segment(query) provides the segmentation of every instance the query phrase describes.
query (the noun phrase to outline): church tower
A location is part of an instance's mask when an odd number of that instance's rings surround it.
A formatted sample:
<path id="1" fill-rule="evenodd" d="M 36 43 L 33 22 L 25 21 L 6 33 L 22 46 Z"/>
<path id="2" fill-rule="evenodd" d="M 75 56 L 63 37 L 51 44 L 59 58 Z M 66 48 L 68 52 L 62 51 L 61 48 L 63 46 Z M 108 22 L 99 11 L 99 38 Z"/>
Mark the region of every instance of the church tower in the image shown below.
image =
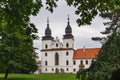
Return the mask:
<path id="1" fill-rule="evenodd" d="M 42 37 L 42 49 L 51 49 L 52 47 L 52 43 L 54 38 L 51 36 L 51 30 L 49 26 L 49 19 L 47 17 L 47 28 L 45 30 L 45 36 Z"/>
<path id="2" fill-rule="evenodd" d="M 63 35 L 63 48 L 74 48 L 74 36 L 72 34 L 72 29 L 70 25 L 69 18 L 69 14 L 68 16 L 68 20 L 67 27 L 65 29 L 65 35 Z"/>
<path id="3" fill-rule="evenodd" d="M 52 49 L 52 46 L 54 39 L 51 35 L 52 34 L 51 30 L 49 26 L 49 20 L 47 17 L 47 26 L 45 30 L 45 36 L 42 37 L 42 44 L 41 57 L 41 72 L 43 73 L 47 73 L 48 71 L 48 65 L 50 65 L 51 58 L 49 57 L 52 56 L 48 54 L 50 54 L 50 50 Z"/>

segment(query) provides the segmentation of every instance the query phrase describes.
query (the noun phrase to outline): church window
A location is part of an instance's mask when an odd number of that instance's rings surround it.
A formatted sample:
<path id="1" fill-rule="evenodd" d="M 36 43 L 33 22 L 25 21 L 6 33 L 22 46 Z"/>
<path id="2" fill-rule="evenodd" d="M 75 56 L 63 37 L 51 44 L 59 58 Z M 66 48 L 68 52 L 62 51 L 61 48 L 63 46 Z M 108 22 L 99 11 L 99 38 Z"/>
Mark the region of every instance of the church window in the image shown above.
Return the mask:
<path id="1" fill-rule="evenodd" d="M 67 57 L 69 54 L 69 52 L 66 52 Z"/>
<path id="2" fill-rule="evenodd" d="M 52 70 L 53 71 L 54 71 L 53 67 Z"/>
<path id="3" fill-rule="evenodd" d="M 80 64 L 83 65 L 83 60 L 82 61 L 81 59 Z"/>
<path id="4" fill-rule="evenodd" d="M 69 44 L 67 42 L 66 45 L 67 49 L 69 46 Z"/>
<path id="5" fill-rule="evenodd" d="M 47 68 L 44 70 L 47 71 Z"/>
<path id="6" fill-rule="evenodd" d="M 55 65 L 59 65 L 59 57 L 58 53 L 55 53 Z"/>
<path id="7" fill-rule="evenodd" d="M 67 68 L 66 70 L 68 71 L 70 69 Z"/>
<path id="8" fill-rule="evenodd" d="M 73 69 L 74 73 L 76 70 L 77 69 Z"/>
<path id="9" fill-rule="evenodd" d="M 45 53 L 45 56 L 47 56 L 47 53 Z"/>
<path id="10" fill-rule="evenodd" d="M 48 47 L 47 43 L 45 46 L 46 50 Z"/>
<path id="11" fill-rule="evenodd" d="M 66 64 L 67 65 L 69 65 L 69 61 L 67 59 Z"/>
<path id="12" fill-rule="evenodd" d="M 86 65 L 88 65 L 88 60 L 86 60 Z"/>
<path id="13" fill-rule="evenodd" d="M 47 66 L 47 61 L 45 61 L 45 65 Z"/>
<path id="14" fill-rule="evenodd" d="M 73 61 L 73 65 L 76 65 L 76 61 Z"/>
<path id="15" fill-rule="evenodd" d="M 56 43 L 56 47 L 58 47 L 58 43 Z"/>

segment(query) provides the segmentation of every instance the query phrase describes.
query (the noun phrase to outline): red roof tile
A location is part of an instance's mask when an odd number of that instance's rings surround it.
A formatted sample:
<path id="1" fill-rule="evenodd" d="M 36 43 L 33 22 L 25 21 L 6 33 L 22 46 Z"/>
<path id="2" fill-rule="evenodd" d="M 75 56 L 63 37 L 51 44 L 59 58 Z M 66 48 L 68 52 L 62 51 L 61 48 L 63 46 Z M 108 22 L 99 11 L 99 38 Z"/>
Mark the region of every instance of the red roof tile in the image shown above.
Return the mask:
<path id="1" fill-rule="evenodd" d="M 86 48 L 84 49 L 79 49 L 75 50 L 73 57 L 73 59 L 78 59 L 83 58 L 81 59 L 90 58 L 96 58 L 101 48 Z"/>

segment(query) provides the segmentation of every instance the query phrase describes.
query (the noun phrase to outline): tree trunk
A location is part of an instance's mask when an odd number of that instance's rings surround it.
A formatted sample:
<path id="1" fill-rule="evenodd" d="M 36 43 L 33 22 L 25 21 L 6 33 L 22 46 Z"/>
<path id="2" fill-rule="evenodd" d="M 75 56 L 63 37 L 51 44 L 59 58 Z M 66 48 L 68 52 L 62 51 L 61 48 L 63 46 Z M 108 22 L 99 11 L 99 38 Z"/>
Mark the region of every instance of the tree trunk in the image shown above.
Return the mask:
<path id="1" fill-rule="evenodd" d="M 9 67 L 8 67 L 5 73 L 5 75 L 4 80 L 7 80 L 9 72 Z"/>
<path id="2" fill-rule="evenodd" d="M 9 72 L 10 72 L 12 65 L 13 64 L 9 64 L 8 68 L 7 68 L 5 73 L 4 80 L 7 80 Z"/>

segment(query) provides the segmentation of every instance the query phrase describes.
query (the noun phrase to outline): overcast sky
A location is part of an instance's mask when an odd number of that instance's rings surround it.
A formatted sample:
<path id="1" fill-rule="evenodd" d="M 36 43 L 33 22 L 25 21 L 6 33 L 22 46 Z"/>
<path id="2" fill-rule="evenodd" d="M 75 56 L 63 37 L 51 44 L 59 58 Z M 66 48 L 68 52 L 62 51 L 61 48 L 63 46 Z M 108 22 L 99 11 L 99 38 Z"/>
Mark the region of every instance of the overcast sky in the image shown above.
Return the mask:
<path id="1" fill-rule="evenodd" d="M 98 16 L 94 19 L 91 25 L 83 26 L 78 27 L 77 22 L 76 24 L 76 19 L 79 17 L 73 13 L 75 13 L 75 8 L 71 7 L 68 7 L 64 1 L 62 0 L 58 2 L 58 7 L 55 9 L 53 13 L 51 13 L 45 9 L 46 7 L 46 6 L 45 4 L 43 8 L 42 8 L 37 16 L 31 17 L 31 22 L 33 22 L 36 26 L 38 30 L 38 36 L 41 38 L 38 40 L 34 41 L 34 46 L 38 48 L 40 51 L 41 49 L 41 45 L 42 47 L 41 42 L 42 36 L 44 36 L 45 30 L 47 26 L 47 17 L 49 17 L 49 24 L 52 31 L 52 36 L 54 37 L 58 37 L 61 41 L 62 42 L 63 35 L 65 34 L 65 29 L 67 25 L 67 16 L 69 13 L 70 17 L 70 24 L 72 28 L 72 33 L 74 36 L 75 41 L 74 43 L 75 49 L 82 48 L 83 48 L 83 46 L 91 48 L 89 47 L 101 47 L 101 44 L 98 42 L 93 41 L 92 42 L 91 37 L 101 36 L 103 35 L 99 33 L 102 31 L 104 31 L 104 27 L 105 28 L 103 24 L 104 20 L 102 19 Z"/>

